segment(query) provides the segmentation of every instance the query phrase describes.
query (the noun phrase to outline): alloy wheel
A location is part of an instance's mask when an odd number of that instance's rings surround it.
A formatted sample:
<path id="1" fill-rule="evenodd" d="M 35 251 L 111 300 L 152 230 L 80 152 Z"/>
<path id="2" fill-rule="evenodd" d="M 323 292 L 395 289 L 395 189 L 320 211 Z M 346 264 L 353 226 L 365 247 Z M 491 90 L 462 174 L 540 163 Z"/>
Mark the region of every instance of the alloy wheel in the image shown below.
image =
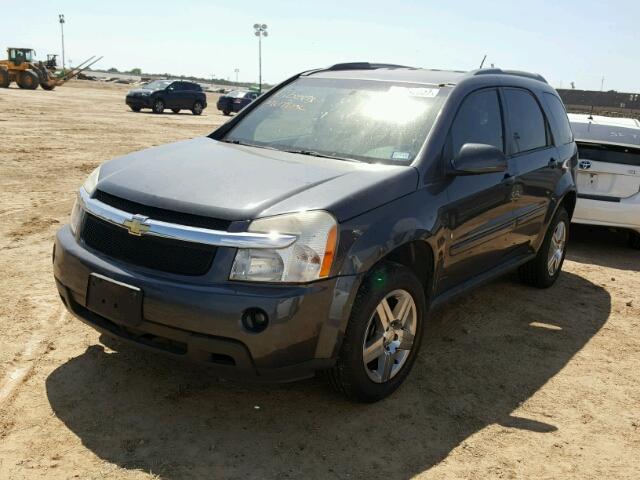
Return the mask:
<path id="1" fill-rule="evenodd" d="M 554 276 L 560 266 L 564 253 L 566 242 L 566 226 L 564 221 L 560 221 L 556 226 L 550 241 L 547 262 L 547 269 L 550 276 Z"/>
<path id="2" fill-rule="evenodd" d="M 410 293 L 405 290 L 400 289 L 391 292 L 385 296 L 377 306 L 366 327 L 362 350 L 362 357 L 366 373 L 372 382 L 381 383 L 386 382 L 398 374 L 406 362 L 413 346 L 417 323 L 417 310 L 415 302 Z"/>

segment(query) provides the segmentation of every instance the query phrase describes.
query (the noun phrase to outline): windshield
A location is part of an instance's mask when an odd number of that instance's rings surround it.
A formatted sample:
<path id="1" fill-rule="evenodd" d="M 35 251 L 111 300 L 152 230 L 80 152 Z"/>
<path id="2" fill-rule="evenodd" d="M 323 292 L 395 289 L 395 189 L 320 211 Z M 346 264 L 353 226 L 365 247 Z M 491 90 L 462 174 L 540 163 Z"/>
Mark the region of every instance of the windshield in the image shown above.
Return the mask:
<path id="1" fill-rule="evenodd" d="M 173 82 L 169 80 L 156 80 L 158 81 L 153 81 L 147 84 L 142 86 L 143 89 L 158 90 L 164 89 L 168 86 Z"/>
<path id="2" fill-rule="evenodd" d="M 442 98 L 446 96 L 445 90 L 429 86 L 353 79 L 301 78 L 281 89 L 249 113 L 225 136 L 225 141 L 303 153 L 345 158 L 379 163 L 410 164 L 421 148 L 431 127 Z"/>

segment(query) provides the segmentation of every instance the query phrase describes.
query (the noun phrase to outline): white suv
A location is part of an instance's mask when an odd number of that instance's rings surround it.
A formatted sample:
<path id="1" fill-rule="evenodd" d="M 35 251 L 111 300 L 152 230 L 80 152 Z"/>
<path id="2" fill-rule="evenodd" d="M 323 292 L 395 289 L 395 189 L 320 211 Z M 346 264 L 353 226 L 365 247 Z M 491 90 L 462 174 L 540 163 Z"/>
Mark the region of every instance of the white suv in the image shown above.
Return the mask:
<path id="1" fill-rule="evenodd" d="M 578 193 L 578 199 L 572 222 L 628 229 L 630 233 L 630 245 L 635 248 L 640 248 L 640 121 L 634 119 L 618 118 L 580 114 L 569 114 L 579 152 L 579 158 L 576 182 Z"/>

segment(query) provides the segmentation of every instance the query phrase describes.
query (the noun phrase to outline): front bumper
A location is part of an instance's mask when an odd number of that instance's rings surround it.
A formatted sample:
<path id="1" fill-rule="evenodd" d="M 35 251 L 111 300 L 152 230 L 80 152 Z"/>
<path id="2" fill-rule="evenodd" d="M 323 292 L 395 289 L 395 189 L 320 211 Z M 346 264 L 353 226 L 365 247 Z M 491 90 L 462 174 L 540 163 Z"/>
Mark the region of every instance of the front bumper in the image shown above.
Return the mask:
<path id="1" fill-rule="evenodd" d="M 617 201 L 607 201 L 582 198 L 578 197 L 574 214 L 572 220 L 575 223 L 598 225 L 635 230 L 640 233 L 640 193 L 631 197 Z"/>
<path id="2" fill-rule="evenodd" d="M 260 285 L 237 282 L 214 282 L 181 277 L 154 276 L 147 270 L 137 269 L 96 254 L 84 248 L 74 236 L 67 225 L 57 232 L 54 250 L 54 274 L 58 290 L 68 310 L 81 320 L 102 333 L 146 348 L 210 365 L 222 377 L 261 381 L 290 381 L 313 376 L 315 372 L 333 366 L 343 336 L 358 280 L 355 276 L 338 277 L 305 285 Z M 92 272 L 141 288 L 143 292 L 143 322 L 134 328 L 119 324 L 88 310 L 86 304 L 88 281 Z M 253 333 L 244 329 L 241 322 L 242 314 L 247 308 L 259 307 L 269 315 L 270 323 L 262 333 Z"/>
<path id="3" fill-rule="evenodd" d="M 125 102 L 128 106 L 132 107 L 147 108 L 151 108 L 151 101 L 150 96 L 127 96 Z"/>

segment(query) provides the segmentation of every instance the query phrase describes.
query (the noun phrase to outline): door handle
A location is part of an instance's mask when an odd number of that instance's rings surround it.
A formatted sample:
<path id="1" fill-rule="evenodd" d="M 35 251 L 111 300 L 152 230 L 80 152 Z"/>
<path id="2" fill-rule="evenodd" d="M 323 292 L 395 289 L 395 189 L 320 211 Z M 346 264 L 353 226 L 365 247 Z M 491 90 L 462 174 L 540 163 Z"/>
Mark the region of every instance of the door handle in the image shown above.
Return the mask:
<path id="1" fill-rule="evenodd" d="M 554 169 L 552 168 L 556 168 L 558 165 L 558 163 L 556 159 L 555 158 L 551 158 L 548 163 L 548 167 Z"/>

